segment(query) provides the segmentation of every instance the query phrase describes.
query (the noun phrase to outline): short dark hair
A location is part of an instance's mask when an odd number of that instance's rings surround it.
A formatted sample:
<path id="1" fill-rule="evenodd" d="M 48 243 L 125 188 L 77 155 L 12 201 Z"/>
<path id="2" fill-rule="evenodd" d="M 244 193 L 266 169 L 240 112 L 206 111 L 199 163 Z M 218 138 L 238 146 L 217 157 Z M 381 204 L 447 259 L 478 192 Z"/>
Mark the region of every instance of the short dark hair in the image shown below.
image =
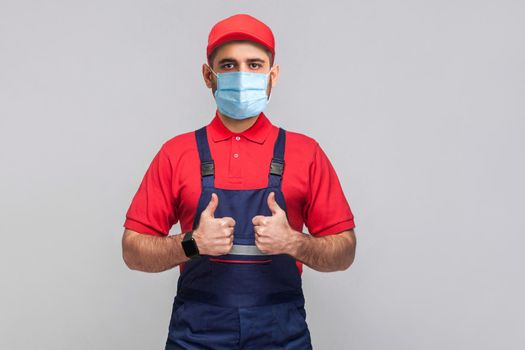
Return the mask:
<path id="1" fill-rule="evenodd" d="M 270 62 L 270 67 L 273 66 L 273 56 L 270 50 L 266 47 L 262 45 L 252 41 L 248 40 L 231 40 L 233 41 L 229 41 L 226 43 L 235 42 L 240 42 L 238 43 L 245 42 L 249 42 L 258 46 L 265 50 L 269 58 Z M 208 65 L 213 68 L 212 65 L 214 59 L 215 59 L 218 49 L 223 45 L 220 45 L 213 49 L 213 50 L 208 57 Z"/>

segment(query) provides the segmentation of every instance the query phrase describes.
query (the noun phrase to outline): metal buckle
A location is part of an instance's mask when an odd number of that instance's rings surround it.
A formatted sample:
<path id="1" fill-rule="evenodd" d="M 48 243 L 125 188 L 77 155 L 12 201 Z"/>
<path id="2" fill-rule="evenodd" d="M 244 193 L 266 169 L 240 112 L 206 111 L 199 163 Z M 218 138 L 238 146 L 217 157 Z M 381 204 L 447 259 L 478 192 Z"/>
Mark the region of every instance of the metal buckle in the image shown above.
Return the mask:
<path id="1" fill-rule="evenodd" d="M 214 175 L 214 160 L 210 161 L 201 162 L 201 176 L 207 176 Z"/>
<path id="2" fill-rule="evenodd" d="M 282 176 L 284 168 L 284 160 L 276 158 L 273 158 L 270 167 L 270 173 L 275 175 Z"/>

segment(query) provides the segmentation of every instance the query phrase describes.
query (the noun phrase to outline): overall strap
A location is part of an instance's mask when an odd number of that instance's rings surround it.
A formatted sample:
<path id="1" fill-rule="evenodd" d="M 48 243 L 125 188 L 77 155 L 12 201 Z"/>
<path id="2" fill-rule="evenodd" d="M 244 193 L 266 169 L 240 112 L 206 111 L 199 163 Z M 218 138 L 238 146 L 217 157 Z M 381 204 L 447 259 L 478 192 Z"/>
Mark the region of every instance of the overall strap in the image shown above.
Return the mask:
<path id="1" fill-rule="evenodd" d="M 286 134 L 284 129 L 280 127 L 278 135 L 274 145 L 274 151 L 272 160 L 270 166 L 268 187 L 280 187 L 281 183 L 282 176 L 284 169 L 284 154 Z"/>
<path id="2" fill-rule="evenodd" d="M 195 131 L 195 135 L 197 144 L 200 161 L 200 167 L 202 183 L 203 187 L 214 187 L 214 162 L 212 158 L 207 138 L 206 125 Z"/>

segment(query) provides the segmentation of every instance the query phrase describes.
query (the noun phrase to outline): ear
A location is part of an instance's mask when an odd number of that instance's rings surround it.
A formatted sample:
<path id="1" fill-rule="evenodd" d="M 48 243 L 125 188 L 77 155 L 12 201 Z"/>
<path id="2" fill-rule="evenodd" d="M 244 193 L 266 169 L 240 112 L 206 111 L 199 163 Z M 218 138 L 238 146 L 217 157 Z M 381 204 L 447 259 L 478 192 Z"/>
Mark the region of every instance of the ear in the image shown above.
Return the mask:
<path id="1" fill-rule="evenodd" d="M 278 79 L 279 75 L 280 67 L 278 64 L 274 64 L 274 68 L 273 66 L 271 73 L 270 71 L 270 76 L 272 87 L 272 88 L 276 86 L 277 84 Z"/>
<path id="2" fill-rule="evenodd" d="M 213 74 L 207 64 L 203 64 L 202 67 L 202 72 L 203 78 L 207 87 L 210 89 L 214 86 L 212 84 Z"/>

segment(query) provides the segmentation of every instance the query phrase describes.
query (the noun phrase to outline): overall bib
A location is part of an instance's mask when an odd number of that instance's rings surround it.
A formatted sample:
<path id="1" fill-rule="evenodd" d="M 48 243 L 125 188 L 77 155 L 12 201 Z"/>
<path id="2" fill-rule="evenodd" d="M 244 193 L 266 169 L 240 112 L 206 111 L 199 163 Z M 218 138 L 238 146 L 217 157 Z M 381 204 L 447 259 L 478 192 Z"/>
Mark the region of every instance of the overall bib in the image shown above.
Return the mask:
<path id="1" fill-rule="evenodd" d="M 217 256 L 203 255 L 185 262 L 183 270 L 179 276 L 165 350 L 184 349 L 311 349 L 310 334 L 306 323 L 305 300 L 302 289 L 302 281 L 294 258 L 287 254 L 268 255 L 261 252 L 256 246 L 252 218 L 257 215 L 272 216 L 267 201 L 270 192 L 275 192 L 275 200 L 286 213 L 286 205 L 281 188 L 281 179 L 284 169 L 285 129 L 280 128 L 274 147 L 273 158 L 269 164 L 268 187 L 238 191 L 214 187 L 214 162 L 211 156 L 205 126 L 195 131 L 201 166 L 202 189 L 192 229 L 197 229 L 201 214 L 211 199 L 211 194 L 215 192 L 220 200 L 213 216 L 217 218 L 228 216 L 235 219 L 233 247 L 228 254 Z"/>

